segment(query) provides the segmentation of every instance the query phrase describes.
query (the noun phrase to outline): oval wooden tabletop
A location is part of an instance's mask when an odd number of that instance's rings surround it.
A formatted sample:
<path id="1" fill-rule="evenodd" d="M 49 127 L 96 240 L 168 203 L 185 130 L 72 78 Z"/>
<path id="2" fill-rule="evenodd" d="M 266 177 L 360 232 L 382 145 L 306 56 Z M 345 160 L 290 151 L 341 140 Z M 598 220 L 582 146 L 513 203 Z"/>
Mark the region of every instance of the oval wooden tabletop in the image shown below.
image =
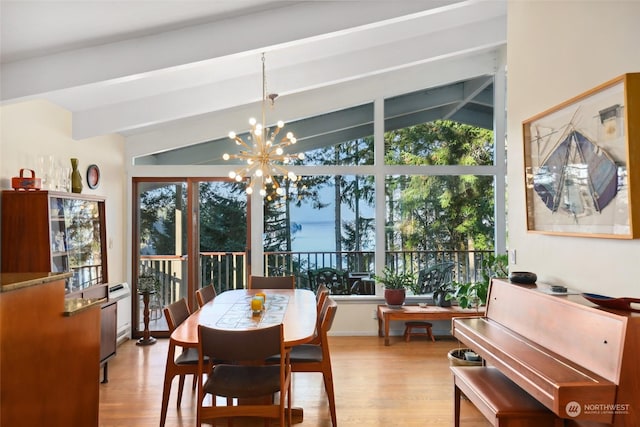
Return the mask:
<path id="1" fill-rule="evenodd" d="M 269 324 L 270 320 L 277 323 L 284 323 L 284 335 L 285 345 L 290 346 L 302 344 L 309 341 L 314 337 L 316 325 L 316 303 L 315 294 L 308 290 L 297 289 L 293 290 L 271 289 L 262 290 L 258 289 L 241 289 L 227 291 L 219 294 L 211 301 L 192 314 L 172 332 L 171 339 L 177 345 L 185 347 L 195 347 L 198 343 L 198 335 L 197 326 L 200 324 L 221 329 L 247 330 Z M 266 293 L 267 309 L 261 316 L 251 316 L 249 299 L 258 292 Z M 270 303 L 275 304 L 269 310 Z"/>

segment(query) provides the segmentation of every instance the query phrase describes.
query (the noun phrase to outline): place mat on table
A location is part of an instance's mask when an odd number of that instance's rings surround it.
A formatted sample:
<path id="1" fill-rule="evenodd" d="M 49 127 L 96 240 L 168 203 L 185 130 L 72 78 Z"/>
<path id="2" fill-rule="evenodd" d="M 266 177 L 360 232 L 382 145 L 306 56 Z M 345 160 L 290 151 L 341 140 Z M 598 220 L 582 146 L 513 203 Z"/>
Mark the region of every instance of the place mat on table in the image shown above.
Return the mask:
<path id="1" fill-rule="evenodd" d="M 289 299 L 288 295 L 267 294 L 265 304 L 265 308 L 261 314 L 254 316 L 251 309 L 251 300 L 254 295 L 248 295 L 241 300 L 233 304 L 227 312 L 216 322 L 216 326 L 225 329 L 244 329 L 254 327 L 262 327 L 274 325 L 282 323 Z"/>

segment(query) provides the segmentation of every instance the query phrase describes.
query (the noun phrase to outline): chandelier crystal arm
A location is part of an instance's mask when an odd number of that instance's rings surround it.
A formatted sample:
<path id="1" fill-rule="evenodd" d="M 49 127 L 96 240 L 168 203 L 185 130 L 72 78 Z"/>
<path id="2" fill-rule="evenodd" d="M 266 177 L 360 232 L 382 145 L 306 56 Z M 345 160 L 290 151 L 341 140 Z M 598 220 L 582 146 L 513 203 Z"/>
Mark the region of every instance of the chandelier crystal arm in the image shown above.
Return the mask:
<path id="1" fill-rule="evenodd" d="M 236 143 L 236 144 L 247 148 L 248 149 L 252 148 L 247 144 L 240 138 L 239 137 L 234 135 L 234 137 L 232 138 Z"/>

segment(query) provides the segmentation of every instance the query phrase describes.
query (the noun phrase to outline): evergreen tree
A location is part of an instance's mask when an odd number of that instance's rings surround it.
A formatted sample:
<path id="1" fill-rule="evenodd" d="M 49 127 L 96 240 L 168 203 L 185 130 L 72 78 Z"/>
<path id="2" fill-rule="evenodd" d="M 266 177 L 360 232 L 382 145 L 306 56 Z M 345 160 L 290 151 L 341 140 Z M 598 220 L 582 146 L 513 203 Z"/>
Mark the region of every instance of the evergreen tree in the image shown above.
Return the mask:
<path id="1" fill-rule="evenodd" d="M 400 240 L 400 249 L 405 250 L 456 250 L 487 249 L 493 247 L 494 211 L 493 178 L 468 175 L 454 176 L 413 176 L 388 180 L 388 196 L 391 200 L 390 207 L 400 203 L 402 212 L 390 211 L 391 223 L 387 225 L 394 231 L 392 241 Z M 385 135 L 386 161 L 391 164 L 418 165 L 490 165 L 492 161 L 493 137 L 491 131 L 449 121 L 440 120 L 390 132 Z"/>
<path id="2" fill-rule="evenodd" d="M 235 184 L 216 182 L 202 182 L 199 187 L 200 217 L 200 252 L 244 252 L 247 246 L 247 198 L 244 188 Z"/>
<path id="3" fill-rule="evenodd" d="M 176 255 L 176 211 L 186 209 L 186 191 L 183 183 L 168 183 L 159 187 L 150 189 L 141 193 L 140 198 L 140 212 L 139 223 L 141 246 L 140 250 L 148 254 L 169 255 Z M 186 249 L 186 236 L 183 232 L 181 248 Z M 182 226 L 186 227 L 186 216 L 182 214 Z M 143 183 L 140 188 L 145 188 Z"/>

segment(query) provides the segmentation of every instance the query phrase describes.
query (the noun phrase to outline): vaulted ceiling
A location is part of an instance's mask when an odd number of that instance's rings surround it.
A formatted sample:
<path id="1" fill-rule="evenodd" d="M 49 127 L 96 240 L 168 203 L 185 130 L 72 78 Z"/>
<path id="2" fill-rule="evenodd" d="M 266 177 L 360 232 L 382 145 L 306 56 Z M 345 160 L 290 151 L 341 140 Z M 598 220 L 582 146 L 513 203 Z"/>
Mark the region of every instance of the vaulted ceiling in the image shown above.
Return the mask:
<path id="1" fill-rule="evenodd" d="M 130 142 L 156 140 L 154 148 L 142 147 L 140 153 L 164 152 L 224 137 L 206 130 L 194 131 L 202 122 L 223 123 L 230 129 L 239 129 L 235 117 L 258 106 L 262 92 L 260 53 L 265 52 L 269 91 L 278 92 L 284 115 L 293 118 L 310 117 L 327 107 L 316 105 L 329 93 L 337 109 L 355 83 L 383 86 L 393 80 L 396 94 L 404 80 L 419 73 L 429 74 L 424 87 L 448 102 L 431 99 L 426 106 L 416 98 L 414 111 L 399 111 L 393 120 L 398 127 L 416 117 L 463 117 L 471 115 L 480 122 L 484 107 L 490 104 L 491 80 L 483 77 L 506 42 L 506 0 L 370 0 L 298 1 L 242 0 L 190 1 L 110 1 L 3 0 L 0 4 L 0 94 L 2 103 L 44 98 L 73 112 L 73 138 L 80 139 L 121 132 Z M 173 142 L 158 142 L 160 133 Z"/>

